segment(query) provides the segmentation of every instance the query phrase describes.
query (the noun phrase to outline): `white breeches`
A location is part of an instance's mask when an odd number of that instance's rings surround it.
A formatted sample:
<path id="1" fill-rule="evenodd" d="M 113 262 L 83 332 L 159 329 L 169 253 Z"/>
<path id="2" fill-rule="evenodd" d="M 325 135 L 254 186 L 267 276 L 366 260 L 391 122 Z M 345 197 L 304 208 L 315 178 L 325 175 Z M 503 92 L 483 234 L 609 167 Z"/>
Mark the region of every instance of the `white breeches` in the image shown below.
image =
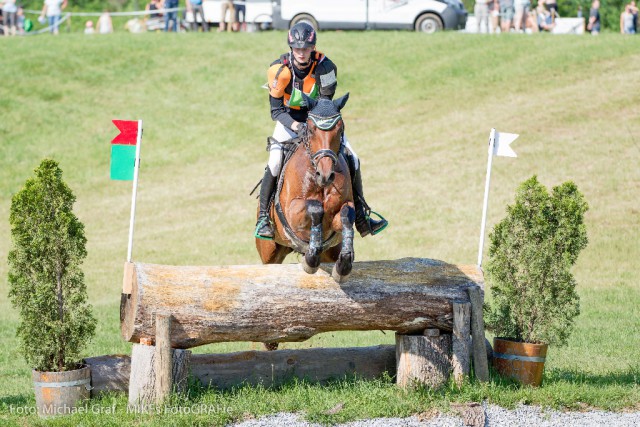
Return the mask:
<path id="1" fill-rule="evenodd" d="M 283 153 L 282 146 L 278 144 L 272 144 L 269 149 L 269 155 L 268 166 L 273 177 L 279 174 L 282 165 L 283 159 Z M 297 136 L 295 132 L 287 128 L 279 122 L 277 122 L 272 136 L 277 142 L 284 142 Z M 343 134 L 343 138 L 342 145 L 353 155 L 356 170 L 360 168 L 359 160 L 358 156 L 348 141 L 346 134 Z"/>

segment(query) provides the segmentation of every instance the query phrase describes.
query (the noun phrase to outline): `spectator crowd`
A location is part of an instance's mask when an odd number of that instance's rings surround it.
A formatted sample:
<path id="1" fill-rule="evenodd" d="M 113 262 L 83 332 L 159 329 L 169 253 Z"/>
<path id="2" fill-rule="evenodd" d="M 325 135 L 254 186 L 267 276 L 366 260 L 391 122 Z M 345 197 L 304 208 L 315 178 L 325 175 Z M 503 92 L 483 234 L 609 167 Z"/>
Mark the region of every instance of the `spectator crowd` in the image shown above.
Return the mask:
<path id="1" fill-rule="evenodd" d="M 557 0 L 475 0 L 474 13 L 478 33 L 517 32 L 552 32 L 556 26 L 556 20 L 559 18 Z M 177 32 L 186 26 L 181 11 L 185 11 L 192 16 L 190 23 L 191 31 L 209 31 L 209 26 L 203 5 L 203 0 L 184 0 L 186 9 L 180 9 L 178 0 L 150 0 L 145 9 L 146 13 L 143 20 L 136 18 L 129 20 L 125 28 L 132 32 L 153 31 Z M 25 13 L 18 0 L 0 0 L 0 34 L 7 36 L 21 35 L 30 32 L 34 26 L 33 21 L 25 17 Z M 218 31 L 246 31 L 246 0 L 221 0 L 220 5 L 220 19 Z M 54 35 L 58 35 L 63 11 L 68 6 L 68 0 L 43 0 L 42 8 L 37 20 Z M 638 8 L 634 0 L 625 5 L 620 15 L 620 34 L 637 34 Z M 105 9 L 95 23 L 91 20 L 85 22 L 84 34 L 108 34 L 114 31 L 113 24 L 109 10 Z M 594 35 L 599 34 L 602 28 L 600 12 L 600 0 L 593 0 L 588 15 L 585 19 L 586 30 Z M 577 16 L 582 18 L 582 9 L 578 5 Z M 535 8 L 530 1 L 537 1 Z"/>

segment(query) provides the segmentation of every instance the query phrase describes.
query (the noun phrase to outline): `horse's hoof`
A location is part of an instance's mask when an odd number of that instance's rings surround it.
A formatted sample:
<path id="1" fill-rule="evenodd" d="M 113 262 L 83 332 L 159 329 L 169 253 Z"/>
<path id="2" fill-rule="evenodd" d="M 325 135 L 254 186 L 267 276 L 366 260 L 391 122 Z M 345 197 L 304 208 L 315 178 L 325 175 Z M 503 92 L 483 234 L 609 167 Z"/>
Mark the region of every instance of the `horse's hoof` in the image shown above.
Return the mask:
<path id="1" fill-rule="evenodd" d="M 337 266 L 335 264 L 332 270 L 332 278 L 338 283 L 344 283 L 348 278 L 350 274 L 342 275 L 339 274 L 337 270 Z"/>
<path id="2" fill-rule="evenodd" d="M 302 259 L 302 267 L 305 272 L 309 274 L 315 274 L 319 268 L 319 266 L 317 267 L 312 267 L 308 265 L 304 257 Z"/>

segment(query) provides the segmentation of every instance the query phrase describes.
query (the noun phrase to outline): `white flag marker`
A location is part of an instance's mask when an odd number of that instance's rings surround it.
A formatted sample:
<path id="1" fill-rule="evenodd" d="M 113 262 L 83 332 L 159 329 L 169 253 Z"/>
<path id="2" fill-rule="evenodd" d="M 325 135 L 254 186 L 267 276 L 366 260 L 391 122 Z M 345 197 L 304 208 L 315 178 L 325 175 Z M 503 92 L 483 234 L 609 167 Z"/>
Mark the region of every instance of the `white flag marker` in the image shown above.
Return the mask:
<path id="1" fill-rule="evenodd" d="M 477 263 L 478 267 L 482 268 L 482 258 L 485 236 L 486 218 L 488 203 L 492 162 L 493 156 L 518 157 L 510 146 L 510 144 L 519 136 L 518 134 L 504 133 L 499 133 L 493 127 L 490 132 L 488 155 L 488 159 L 483 208 L 480 237 L 478 258 Z"/>
<path id="2" fill-rule="evenodd" d="M 495 132 L 495 142 L 493 150 L 493 154 L 496 156 L 511 157 L 517 157 L 517 155 L 510 146 L 513 141 L 518 138 L 519 134 L 505 133 Z"/>

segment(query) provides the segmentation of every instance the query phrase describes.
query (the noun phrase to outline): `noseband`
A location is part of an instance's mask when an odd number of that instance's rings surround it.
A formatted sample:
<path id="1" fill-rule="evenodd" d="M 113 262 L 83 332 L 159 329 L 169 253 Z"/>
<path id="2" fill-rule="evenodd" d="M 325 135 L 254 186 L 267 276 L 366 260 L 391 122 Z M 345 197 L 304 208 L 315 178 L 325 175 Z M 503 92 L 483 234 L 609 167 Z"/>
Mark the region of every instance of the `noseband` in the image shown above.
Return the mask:
<path id="1" fill-rule="evenodd" d="M 309 142 L 310 132 L 307 130 L 304 141 L 306 150 L 315 169 L 317 169 L 318 163 L 322 158 L 327 157 L 331 159 L 334 168 L 338 160 L 336 153 L 330 149 L 321 149 L 312 154 L 311 151 Z M 308 117 L 312 120 L 315 126 L 319 129 L 326 131 L 333 129 L 341 119 L 341 114 L 339 113 L 329 117 L 321 117 L 309 113 Z"/>

